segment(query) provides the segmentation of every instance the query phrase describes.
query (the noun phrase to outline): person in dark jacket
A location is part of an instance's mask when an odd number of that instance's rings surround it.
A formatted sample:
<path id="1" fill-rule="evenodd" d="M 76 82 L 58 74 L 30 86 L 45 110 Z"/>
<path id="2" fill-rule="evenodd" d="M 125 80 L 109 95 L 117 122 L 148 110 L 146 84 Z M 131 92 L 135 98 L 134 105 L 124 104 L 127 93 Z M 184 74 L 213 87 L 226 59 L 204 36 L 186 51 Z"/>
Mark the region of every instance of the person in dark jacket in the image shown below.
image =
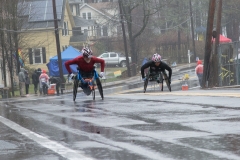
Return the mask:
<path id="1" fill-rule="evenodd" d="M 50 77 L 49 81 L 51 85 L 52 84 L 56 84 L 56 87 L 57 95 L 59 95 L 59 89 L 61 85 L 61 78 L 59 77 Z"/>
<path id="2" fill-rule="evenodd" d="M 168 72 L 169 83 L 171 84 L 172 69 L 165 63 L 161 61 L 161 56 L 157 53 L 155 54 L 154 54 L 151 61 L 149 61 L 142 66 L 141 69 L 142 80 L 145 81 L 146 79 L 144 72 L 144 71 L 146 68 L 150 68 L 150 75 L 151 75 L 155 76 L 159 74 L 159 72 L 167 70 Z M 161 74 L 160 75 L 160 76 L 158 80 L 157 79 L 157 83 L 159 83 L 161 91 L 162 89 L 163 78 Z"/>
<path id="3" fill-rule="evenodd" d="M 25 69 L 23 68 L 21 68 L 18 76 L 19 78 L 19 84 L 20 92 L 20 96 L 23 97 L 25 96 L 24 93 L 25 84 L 26 80 L 24 72 L 25 72 Z"/>
<path id="4" fill-rule="evenodd" d="M 36 95 L 37 93 L 39 81 L 39 76 L 37 71 L 36 69 L 32 75 L 32 82 L 34 85 L 34 91 Z"/>
<path id="5" fill-rule="evenodd" d="M 26 96 L 28 96 L 29 92 L 30 79 L 29 74 L 27 70 L 25 70 L 25 77 L 26 81 L 25 82 L 25 86 Z"/>

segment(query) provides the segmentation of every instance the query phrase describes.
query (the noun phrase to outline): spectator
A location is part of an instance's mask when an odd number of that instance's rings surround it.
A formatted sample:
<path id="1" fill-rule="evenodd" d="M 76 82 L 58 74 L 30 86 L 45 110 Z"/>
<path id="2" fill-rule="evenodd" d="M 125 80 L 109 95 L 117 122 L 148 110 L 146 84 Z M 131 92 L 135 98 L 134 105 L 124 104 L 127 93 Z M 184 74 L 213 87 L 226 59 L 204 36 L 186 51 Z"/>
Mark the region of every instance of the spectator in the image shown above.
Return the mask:
<path id="1" fill-rule="evenodd" d="M 38 73 L 36 69 L 32 75 L 32 82 L 34 85 L 34 91 L 36 95 L 37 93 L 39 81 L 39 77 L 41 75 L 38 75 Z"/>
<path id="2" fill-rule="evenodd" d="M 197 74 L 199 82 L 200 87 L 203 88 L 202 84 L 203 72 L 203 67 L 202 62 L 203 61 L 199 60 L 197 61 L 197 65 L 195 69 L 195 73 Z"/>
<path id="3" fill-rule="evenodd" d="M 25 86 L 26 96 L 28 96 L 29 92 L 30 79 L 29 76 L 28 71 L 24 70 L 26 71 L 23 73 L 25 73 L 25 77 L 26 81 L 25 82 Z"/>
<path id="4" fill-rule="evenodd" d="M 49 81 L 51 85 L 52 84 L 56 84 L 56 89 L 58 97 L 59 95 L 59 89 L 61 85 L 61 78 L 59 77 L 50 77 Z M 63 95 L 62 89 L 61 92 Z"/>
<path id="5" fill-rule="evenodd" d="M 42 87 L 42 89 L 43 95 L 47 95 L 48 93 L 48 87 L 49 81 L 49 77 L 46 73 L 46 70 L 42 70 L 42 73 L 39 78 L 40 83 Z"/>
<path id="6" fill-rule="evenodd" d="M 39 78 L 42 73 L 42 72 L 41 68 L 38 68 L 37 71 L 38 81 L 39 79 Z M 39 80 L 39 90 L 40 96 L 42 93 L 42 85 Z"/>
<path id="7" fill-rule="evenodd" d="M 26 79 L 25 80 L 25 75 L 24 70 L 25 72 L 24 68 L 21 68 L 19 74 L 18 73 L 19 82 L 20 96 L 23 97 L 24 97 L 24 91 Z"/>

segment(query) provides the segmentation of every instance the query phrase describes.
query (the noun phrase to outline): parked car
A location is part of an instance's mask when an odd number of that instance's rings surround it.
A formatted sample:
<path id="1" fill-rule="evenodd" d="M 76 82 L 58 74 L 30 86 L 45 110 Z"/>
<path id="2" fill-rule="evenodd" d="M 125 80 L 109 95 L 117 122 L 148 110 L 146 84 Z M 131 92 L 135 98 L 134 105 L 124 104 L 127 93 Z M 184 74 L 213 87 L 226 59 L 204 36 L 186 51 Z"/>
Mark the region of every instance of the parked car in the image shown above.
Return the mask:
<path id="1" fill-rule="evenodd" d="M 104 53 L 97 57 L 100 58 L 101 58 L 105 60 L 106 67 L 107 66 L 117 66 L 126 67 L 126 59 L 125 55 L 124 55 L 120 53 L 112 52 L 106 52 L 108 53 Z M 131 63 L 131 57 L 129 57 L 129 63 Z"/>

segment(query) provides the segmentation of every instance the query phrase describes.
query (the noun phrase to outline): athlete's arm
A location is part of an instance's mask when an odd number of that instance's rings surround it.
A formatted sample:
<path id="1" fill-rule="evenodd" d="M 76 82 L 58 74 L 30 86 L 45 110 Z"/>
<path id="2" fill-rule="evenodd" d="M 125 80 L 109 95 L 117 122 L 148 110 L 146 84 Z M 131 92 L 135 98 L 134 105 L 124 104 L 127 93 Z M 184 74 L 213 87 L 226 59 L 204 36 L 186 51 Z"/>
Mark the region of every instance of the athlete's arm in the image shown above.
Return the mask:
<path id="1" fill-rule="evenodd" d="M 72 72 L 70 66 L 70 65 L 74 64 L 78 64 L 78 61 L 79 57 L 77 57 L 71 60 L 69 60 L 65 62 L 65 66 L 69 74 L 73 73 Z"/>
<path id="2" fill-rule="evenodd" d="M 172 69 L 166 64 L 165 68 L 169 73 L 169 77 L 168 75 L 169 79 L 171 79 L 172 73 Z"/>
<path id="3" fill-rule="evenodd" d="M 93 59 L 95 63 L 100 63 L 101 65 L 101 72 L 104 72 L 105 62 L 103 59 L 95 57 L 92 57 L 92 59 Z"/>
<path id="4" fill-rule="evenodd" d="M 144 69 L 149 68 L 147 67 L 151 67 L 150 66 L 152 62 L 153 61 L 150 61 L 146 63 L 141 67 L 141 72 L 142 78 L 145 78 L 144 73 Z"/>

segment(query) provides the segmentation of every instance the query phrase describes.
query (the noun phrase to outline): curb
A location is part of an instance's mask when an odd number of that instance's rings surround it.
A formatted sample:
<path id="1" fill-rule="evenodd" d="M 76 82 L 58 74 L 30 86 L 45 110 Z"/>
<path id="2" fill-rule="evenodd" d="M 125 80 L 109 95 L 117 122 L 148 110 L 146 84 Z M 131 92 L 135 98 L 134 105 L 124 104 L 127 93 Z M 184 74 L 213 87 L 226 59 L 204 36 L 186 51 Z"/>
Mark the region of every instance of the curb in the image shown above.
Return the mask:
<path id="1" fill-rule="evenodd" d="M 117 87 L 114 87 L 107 89 L 104 90 L 104 94 L 108 94 L 117 93 L 124 91 L 133 89 L 142 87 L 143 90 L 143 82 L 140 82 L 138 83 L 125 85 Z M 175 91 L 182 90 L 181 82 L 174 82 L 176 83 L 172 83 L 171 86 L 172 91 Z M 192 79 L 194 80 L 189 80 L 188 83 L 189 88 L 192 88 L 198 86 L 198 80 L 194 79 L 196 80 Z M 166 84 L 164 82 L 164 88 L 166 88 Z"/>

